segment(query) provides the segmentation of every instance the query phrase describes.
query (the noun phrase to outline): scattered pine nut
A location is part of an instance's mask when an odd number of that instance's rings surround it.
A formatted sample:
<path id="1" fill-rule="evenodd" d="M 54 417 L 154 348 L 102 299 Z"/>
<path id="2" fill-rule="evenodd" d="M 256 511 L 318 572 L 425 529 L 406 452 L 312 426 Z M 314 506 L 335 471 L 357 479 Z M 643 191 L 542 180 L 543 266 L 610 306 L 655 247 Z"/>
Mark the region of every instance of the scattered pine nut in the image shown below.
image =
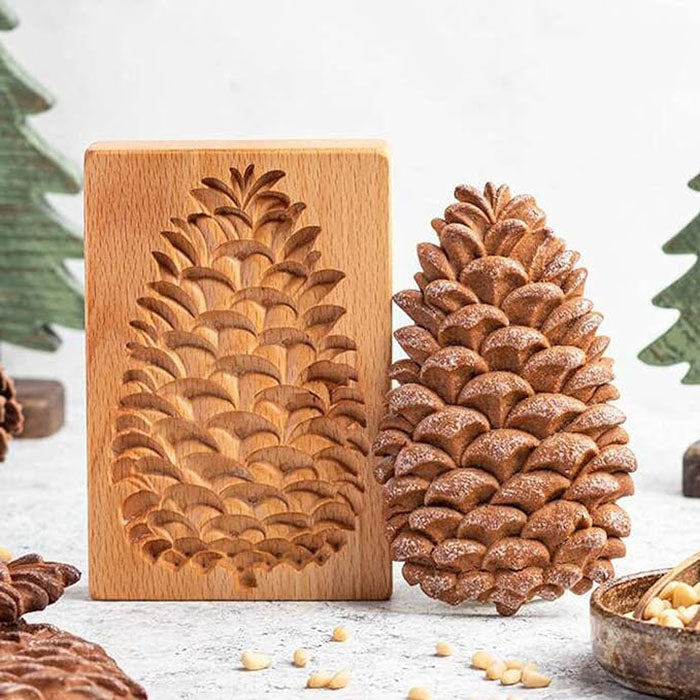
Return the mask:
<path id="1" fill-rule="evenodd" d="M 306 649 L 302 648 L 298 648 L 293 655 L 293 664 L 298 667 L 302 667 L 306 666 L 308 662 L 310 657 L 310 653 Z"/>
<path id="2" fill-rule="evenodd" d="M 333 689 L 340 689 L 346 687 L 350 682 L 351 678 L 350 674 L 347 670 L 343 670 L 336 673 L 331 679 L 327 685 L 328 688 Z"/>
<path id="3" fill-rule="evenodd" d="M 408 696 L 408 700 L 431 700 L 432 696 L 430 692 L 427 688 L 423 687 L 412 687 L 409 691 Z"/>
<path id="4" fill-rule="evenodd" d="M 345 642 L 350 637 L 349 632 L 345 628 L 338 626 L 333 629 L 332 636 L 332 641 L 339 642 Z"/>
<path id="5" fill-rule="evenodd" d="M 328 686 L 332 679 L 333 675 L 322 671 L 318 671 L 317 673 L 311 674 L 307 680 L 307 688 L 324 688 Z"/>
<path id="6" fill-rule="evenodd" d="M 436 645 L 436 655 L 441 657 L 445 657 L 453 655 L 453 647 L 448 642 L 444 641 L 438 641 Z"/>
<path id="7" fill-rule="evenodd" d="M 471 662 L 472 666 L 477 669 L 486 670 L 493 661 L 492 655 L 485 651 L 480 650 L 474 653 L 472 657 Z"/>
<path id="8" fill-rule="evenodd" d="M 270 660 L 262 654 L 248 651 L 244 651 L 241 655 L 241 663 L 246 670 L 253 671 L 265 669 L 271 664 Z"/>
<path id="9" fill-rule="evenodd" d="M 522 670 L 522 669 L 525 665 L 523 661 L 517 660 L 506 660 L 505 662 L 507 670 L 508 669 L 518 669 Z"/>
<path id="10" fill-rule="evenodd" d="M 12 561 L 13 556 L 9 549 L 0 546 L 0 562 L 5 563 Z"/>
<path id="11" fill-rule="evenodd" d="M 536 671 L 527 669 L 529 670 L 524 670 L 522 677 L 522 686 L 528 688 L 539 688 L 548 687 L 551 682 L 551 678 L 544 675 Z"/>
<path id="12" fill-rule="evenodd" d="M 520 669 L 514 668 L 506 669 L 501 676 L 500 681 L 502 685 L 513 685 L 519 683 L 521 680 L 522 674 Z"/>
<path id="13" fill-rule="evenodd" d="M 506 666 L 504 662 L 497 659 L 492 661 L 486 670 L 486 677 L 490 680 L 499 680 L 503 674 L 506 670 Z"/>

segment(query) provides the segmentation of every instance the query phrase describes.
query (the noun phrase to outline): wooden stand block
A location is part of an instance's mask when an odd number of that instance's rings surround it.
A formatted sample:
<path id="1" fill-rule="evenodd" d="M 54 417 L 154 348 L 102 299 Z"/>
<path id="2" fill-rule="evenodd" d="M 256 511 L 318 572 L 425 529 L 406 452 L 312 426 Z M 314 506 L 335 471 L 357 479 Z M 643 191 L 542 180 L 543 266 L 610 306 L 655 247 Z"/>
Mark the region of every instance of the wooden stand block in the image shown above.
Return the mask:
<path id="1" fill-rule="evenodd" d="M 379 490 L 372 477 L 368 453 L 381 413 L 391 347 L 388 161 L 381 142 L 178 142 L 97 144 L 86 153 L 86 261 L 90 551 L 90 587 L 93 597 L 103 599 L 383 599 L 391 594 L 391 571 Z"/>
<path id="2" fill-rule="evenodd" d="M 700 441 L 696 441 L 688 447 L 683 457 L 683 495 L 687 497 L 700 498 Z"/>
<path id="3" fill-rule="evenodd" d="M 49 436 L 55 433 L 63 426 L 65 417 L 65 394 L 63 385 L 59 382 L 54 380 L 26 379 L 16 379 L 15 384 L 17 398 L 21 405 L 24 418 L 24 428 L 18 438 L 40 438 Z"/>

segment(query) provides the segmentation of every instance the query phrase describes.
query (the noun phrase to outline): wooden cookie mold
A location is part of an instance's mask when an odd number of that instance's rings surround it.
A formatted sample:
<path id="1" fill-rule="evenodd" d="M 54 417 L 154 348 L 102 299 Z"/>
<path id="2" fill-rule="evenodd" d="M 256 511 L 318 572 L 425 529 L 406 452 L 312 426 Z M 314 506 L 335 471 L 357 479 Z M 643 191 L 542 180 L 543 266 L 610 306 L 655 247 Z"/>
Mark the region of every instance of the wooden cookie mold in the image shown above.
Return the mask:
<path id="1" fill-rule="evenodd" d="M 388 187 L 386 160 L 379 145 L 178 145 L 125 145 L 94 146 L 87 154 L 86 212 L 88 237 L 88 351 L 90 428 L 91 588 L 95 598 L 371 598 L 389 595 L 389 563 L 379 526 L 381 515 L 368 474 L 369 437 L 378 420 L 389 348 Z"/>

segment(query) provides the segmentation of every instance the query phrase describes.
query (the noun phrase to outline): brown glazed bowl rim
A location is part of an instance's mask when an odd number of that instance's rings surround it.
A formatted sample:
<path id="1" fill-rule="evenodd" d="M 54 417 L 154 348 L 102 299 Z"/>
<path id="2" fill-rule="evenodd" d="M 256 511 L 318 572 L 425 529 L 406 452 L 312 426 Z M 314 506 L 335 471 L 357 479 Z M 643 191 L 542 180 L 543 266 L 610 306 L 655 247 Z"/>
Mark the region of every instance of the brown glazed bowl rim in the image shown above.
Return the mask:
<path id="1" fill-rule="evenodd" d="M 685 634 L 700 639 L 700 630 L 681 628 L 666 627 L 659 625 L 651 625 L 646 622 L 627 617 L 622 613 L 617 612 L 603 603 L 603 598 L 608 591 L 617 586 L 646 578 L 650 579 L 650 586 L 660 577 L 668 572 L 670 568 L 661 569 L 639 572 L 612 579 L 600 585 L 592 594 L 590 600 L 590 608 L 604 618 L 612 618 L 633 629 L 639 629 L 639 625 L 654 628 L 654 635 L 665 634 L 672 638 L 680 634 Z"/>

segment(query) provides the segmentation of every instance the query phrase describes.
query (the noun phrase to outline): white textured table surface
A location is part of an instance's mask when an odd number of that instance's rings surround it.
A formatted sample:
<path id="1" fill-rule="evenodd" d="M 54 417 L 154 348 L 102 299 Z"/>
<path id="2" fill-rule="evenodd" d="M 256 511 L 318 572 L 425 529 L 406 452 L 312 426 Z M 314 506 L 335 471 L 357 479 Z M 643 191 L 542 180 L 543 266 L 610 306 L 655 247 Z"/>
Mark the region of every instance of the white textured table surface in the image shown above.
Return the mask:
<path id="1" fill-rule="evenodd" d="M 336 694 L 346 698 L 405 698 L 408 687 L 418 684 L 431 688 L 435 699 L 502 698 L 513 692 L 525 698 L 629 698 L 642 696 L 623 689 L 607 678 L 592 659 L 589 642 L 588 597 L 566 596 L 555 603 L 532 603 L 513 618 L 501 619 L 488 608 L 470 607 L 453 608 L 430 600 L 404 583 L 397 567 L 393 599 L 380 603 L 113 603 L 90 601 L 85 578 L 67 592 L 63 599 L 45 611 L 28 616 L 29 621 L 47 621 L 104 645 L 130 675 L 142 683 L 154 700 L 177 698 L 309 698 L 310 691 L 303 690 L 309 669 L 351 669 L 352 685 Z M 83 388 L 79 354 L 57 370 L 69 386 L 69 424 L 55 437 L 41 441 L 13 441 L 10 460 L 0 468 L 1 519 L 0 540 L 17 554 L 36 551 L 47 557 L 74 563 L 86 572 L 86 501 Z M 644 452 L 637 477 L 638 493 L 625 503 L 633 519 L 634 531 L 628 542 L 629 556 L 617 566 L 620 574 L 673 564 L 691 551 L 700 511 L 700 501 L 685 499 L 678 493 L 679 473 L 677 439 L 670 432 L 666 446 L 645 439 L 650 427 L 639 409 L 635 423 Z M 493 649 L 508 657 L 535 660 L 555 678 L 550 688 L 540 691 L 511 691 L 483 680 L 482 675 L 468 668 L 468 657 L 477 648 Z M 262 672 L 243 672 L 239 667 L 239 653 L 246 648 L 259 650 L 274 658 L 274 667 Z M 295 647 L 307 646 L 314 656 L 307 670 L 295 668 L 288 662 Z M 456 647 L 454 656 L 440 660 L 433 655 L 436 640 L 447 639 Z M 351 631 L 351 640 L 343 644 L 328 642 L 331 629 L 340 623 Z M 667 456 L 670 443 L 676 451 L 673 459 Z"/>

